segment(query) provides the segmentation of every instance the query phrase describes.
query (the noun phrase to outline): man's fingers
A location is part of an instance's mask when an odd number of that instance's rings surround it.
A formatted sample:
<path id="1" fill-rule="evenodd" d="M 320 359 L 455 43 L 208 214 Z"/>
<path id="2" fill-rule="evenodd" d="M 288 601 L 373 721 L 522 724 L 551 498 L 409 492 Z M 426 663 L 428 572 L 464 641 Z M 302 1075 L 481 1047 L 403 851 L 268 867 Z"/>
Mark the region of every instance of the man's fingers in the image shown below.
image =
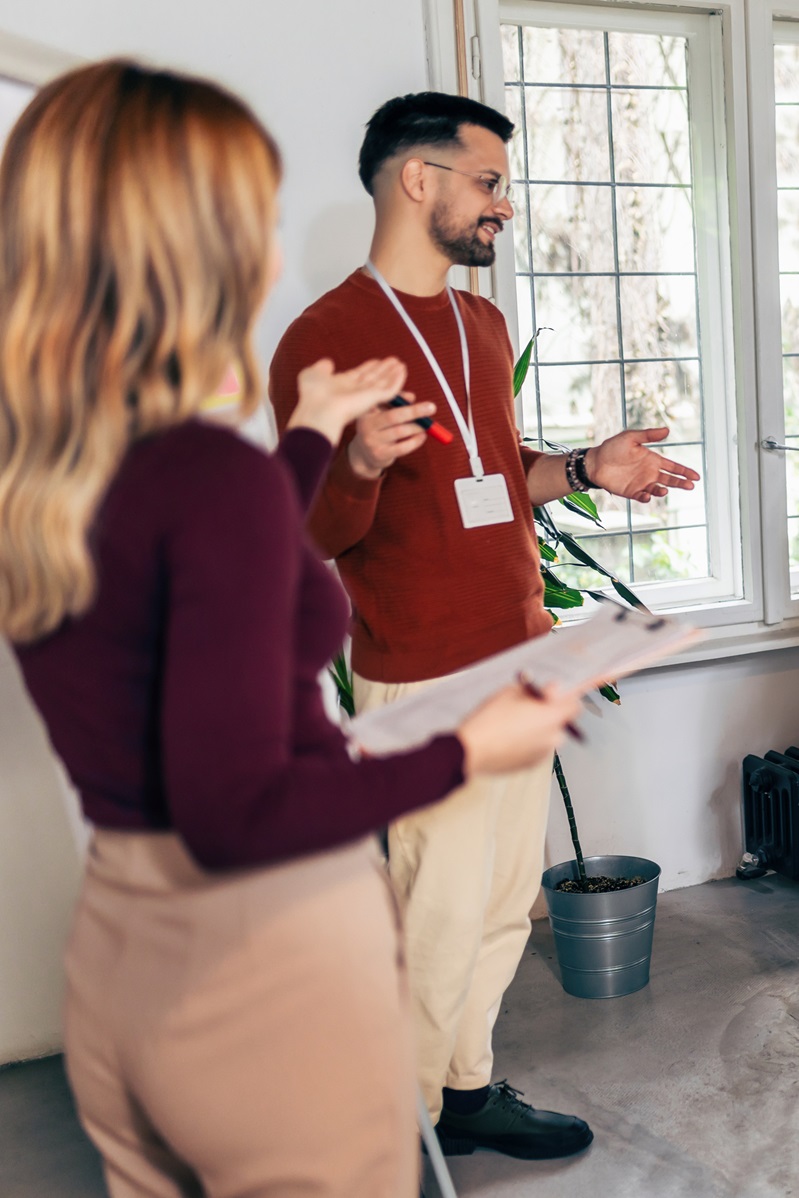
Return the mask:
<path id="1" fill-rule="evenodd" d="M 658 477 L 659 482 L 666 487 L 690 490 L 694 489 L 694 479 L 665 471 L 661 471 Z"/>
<path id="2" fill-rule="evenodd" d="M 660 465 L 660 470 L 667 473 L 695 481 L 699 481 L 700 477 L 699 473 L 689 467 L 668 459 L 661 458 Z"/>
<path id="3" fill-rule="evenodd" d="M 427 435 L 425 431 L 421 430 L 414 426 L 414 433 L 396 443 L 394 447 L 395 455 L 397 457 L 405 456 L 417 450 L 424 444 L 427 439 Z"/>
<path id="4" fill-rule="evenodd" d="M 637 443 L 642 444 L 653 441 L 660 441 L 666 439 L 669 434 L 669 428 L 666 426 L 656 428 L 631 430 Z"/>

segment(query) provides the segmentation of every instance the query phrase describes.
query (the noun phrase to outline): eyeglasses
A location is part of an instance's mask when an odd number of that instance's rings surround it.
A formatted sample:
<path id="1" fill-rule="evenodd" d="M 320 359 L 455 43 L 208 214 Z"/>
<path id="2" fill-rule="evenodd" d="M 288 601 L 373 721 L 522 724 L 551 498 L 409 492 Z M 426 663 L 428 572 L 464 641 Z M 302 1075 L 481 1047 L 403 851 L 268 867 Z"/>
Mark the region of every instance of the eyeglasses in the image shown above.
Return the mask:
<path id="1" fill-rule="evenodd" d="M 495 205 L 505 200 L 512 201 L 513 189 L 504 175 L 495 176 L 482 173 L 465 171 L 446 165 L 423 160 L 423 164 L 478 179 L 492 199 Z"/>

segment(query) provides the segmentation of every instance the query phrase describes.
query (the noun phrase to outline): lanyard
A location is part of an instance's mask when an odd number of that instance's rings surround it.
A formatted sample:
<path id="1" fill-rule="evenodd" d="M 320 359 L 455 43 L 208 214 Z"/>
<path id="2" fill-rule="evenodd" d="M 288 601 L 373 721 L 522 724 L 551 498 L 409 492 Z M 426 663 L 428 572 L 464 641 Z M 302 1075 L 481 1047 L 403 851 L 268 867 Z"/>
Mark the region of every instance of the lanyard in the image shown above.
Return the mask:
<path id="1" fill-rule="evenodd" d="M 371 260 L 367 259 L 366 266 L 410 331 L 426 358 L 447 400 L 466 447 L 472 473 L 475 478 L 483 479 L 484 471 L 479 453 L 470 400 L 470 366 L 468 346 L 465 329 L 459 307 L 451 287 L 447 284 L 446 290 L 454 313 L 460 338 L 467 405 L 467 419 L 465 420 L 449 383 L 426 340 L 401 303 L 394 291 Z"/>

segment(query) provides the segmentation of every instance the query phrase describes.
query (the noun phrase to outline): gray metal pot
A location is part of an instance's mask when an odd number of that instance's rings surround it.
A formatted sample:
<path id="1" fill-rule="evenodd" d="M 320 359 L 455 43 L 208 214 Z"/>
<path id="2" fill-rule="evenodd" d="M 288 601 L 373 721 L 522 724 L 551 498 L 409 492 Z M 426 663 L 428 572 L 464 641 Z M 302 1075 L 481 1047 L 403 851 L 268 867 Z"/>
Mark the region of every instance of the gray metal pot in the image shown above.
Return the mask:
<path id="1" fill-rule="evenodd" d="M 616 877 L 643 876 L 647 881 L 629 889 L 599 894 L 565 893 L 554 890 L 559 881 L 579 878 L 576 859 L 546 869 L 542 880 L 564 989 L 571 995 L 586 998 L 608 998 L 633 993 L 648 984 L 660 866 L 649 859 L 626 856 L 593 856 L 585 859 L 586 874 Z"/>

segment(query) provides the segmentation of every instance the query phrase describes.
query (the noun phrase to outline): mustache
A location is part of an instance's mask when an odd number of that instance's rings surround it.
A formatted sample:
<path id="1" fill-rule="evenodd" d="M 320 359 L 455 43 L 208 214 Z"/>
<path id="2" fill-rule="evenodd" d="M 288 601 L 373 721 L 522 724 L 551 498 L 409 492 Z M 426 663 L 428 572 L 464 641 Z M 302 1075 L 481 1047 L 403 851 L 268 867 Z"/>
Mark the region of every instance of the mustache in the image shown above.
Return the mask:
<path id="1" fill-rule="evenodd" d="M 502 233 L 504 226 L 502 222 L 495 218 L 481 218 L 478 222 L 478 227 L 485 225 L 493 225 L 498 233 Z"/>

